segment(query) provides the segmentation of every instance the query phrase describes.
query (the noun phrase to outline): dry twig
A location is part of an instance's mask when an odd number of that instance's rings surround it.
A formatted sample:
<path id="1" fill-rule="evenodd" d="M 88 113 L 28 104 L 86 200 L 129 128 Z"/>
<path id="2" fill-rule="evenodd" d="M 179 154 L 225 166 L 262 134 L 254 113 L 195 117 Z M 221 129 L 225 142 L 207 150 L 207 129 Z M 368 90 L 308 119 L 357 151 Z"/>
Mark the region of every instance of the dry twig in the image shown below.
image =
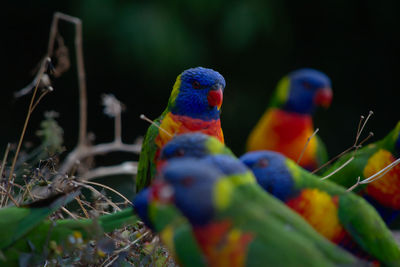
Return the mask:
<path id="1" fill-rule="evenodd" d="M 355 189 L 358 185 L 363 184 L 367 184 L 375 181 L 381 178 L 385 175 L 392 169 L 397 165 L 400 163 L 400 158 L 387 165 L 387 166 L 376 173 L 367 178 L 362 181 L 360 181 L 360 177 L 357 178 L 357 180 L 356 184 L 355 184 L 348 189 L 347 190 L 347 191 L 351 191 Z"/>

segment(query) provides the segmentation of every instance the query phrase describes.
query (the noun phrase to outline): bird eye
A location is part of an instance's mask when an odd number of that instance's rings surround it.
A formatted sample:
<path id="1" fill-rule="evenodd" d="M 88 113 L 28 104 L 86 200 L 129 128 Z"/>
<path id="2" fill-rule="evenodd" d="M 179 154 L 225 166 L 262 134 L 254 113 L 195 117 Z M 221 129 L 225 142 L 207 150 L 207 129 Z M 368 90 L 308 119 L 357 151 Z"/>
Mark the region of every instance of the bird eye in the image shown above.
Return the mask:
<path id="1" fill-rule="evenodd" d="M 257 167 L 263 168 L 268 167 L 269 163 L 268 159 L 263 158 L 263 159 L 258 160 L 257 165 Z"/>
<path id="2" fill-rule="evenodd" d="M 181 184 L 186 187 L 192 186 L 191 185 L 194 183 L 194 179 L 191 177 L 184 177 L 186 178 L 182 179 Z"/>
<path id="3" fill-rule="evenodd" d="M 185 152 L 183 149 L 178 149 L 175 154 L 176 154 L 177 157 L 181 157 L 184 156 Z"/>
<path id="4" fill-rule="evenodd" d="M 192 85 L 194 89 L 200 89 L 200 83 L 197 81 L 193 81 Z"/>
<path id="5" fill-rule="evenodd" d="M 312 89 L 312 88 L 311 84 L 307 82 L 303 82 L 303 84 L 302 84 L 304 88 L 308 90 Z"/>

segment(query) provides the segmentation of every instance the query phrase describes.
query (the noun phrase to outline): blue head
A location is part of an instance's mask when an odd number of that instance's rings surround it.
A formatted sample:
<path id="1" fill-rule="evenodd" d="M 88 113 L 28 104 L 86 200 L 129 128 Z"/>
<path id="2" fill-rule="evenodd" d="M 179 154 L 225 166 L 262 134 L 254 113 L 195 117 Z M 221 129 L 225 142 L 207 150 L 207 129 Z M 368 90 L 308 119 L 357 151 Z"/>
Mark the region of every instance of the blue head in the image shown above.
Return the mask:
<path id="1" fill-rule="evenodd" d="M 228 176 L 231 175 L 242 174 L 248 172 L 249 170 L 242 162 L 235 158 L 231 156 L 227 155 L 210 155 L 202 159 L 202 162 L 204 162 L 213 166 L 223 173 L 224 174 Z"/>
<path id="2" fill-rule="evenodd" d="M 218 119 L 220 114 L 220 108 L 222 104 L 223 96 L 223 91 L 225 87 L 225 81 L 222 75 L 211 69 L 201 67 L 197 67 L 186 70 L 177 77 L 169 102 L 169 106 L 173 114 L 187 116 L 204 120 Z"/>
<path id="3" fill-rule="evenodd" d="M 252 170 L 260 186 L 265 190 L 281 200 L 284 201 L 290 196 L 294 193 L 294 183 L 293 178 L 286 164 L 286 158 L 281 154 L 276 152 L 270 151 L 255 151 L 244 154 L 240 159 L 244 164 Z"/>
<path id="4" fill-rule="evenodd" d="M 133 201 L 133 206 L 135 211 L 139 216 L 145 224 L 145 225 L 151 229 L 154 229 L 153 225 L 150 220 L 148 211 L 150 196 L 150 190 L 147 188 L 138 193 L 135 197 Z"/>
<path id="5" fill-rule="evenodd" d="M 212 220 L 215 213 L 215 209 L 213 199 L 214 186 L 216 181 L 223 175 L 211 165 L 193 158 L 180 158 L 178 159 L 173 159 L 161 170 L 161 177 L 166 181 L 168 185 L 172 187 L 173 197 L 175 204 L 193 225 L 202 225 L 206 224 Z M 169 190 L 172 188 L 166 187 L 160 191 Z M 163 195 L 162 191 L 159 195 Z"/>
<path id="6" fill-rule="evenodd" d="M 185 156 L 186 157 L 191 157 L 200 158 L 210 154 L 209 149 L 206 144 L 209 138 L 214 138 L 202 133 L 196 132 L 198 133 L 187 133 L 176 136 L 169 141 L 163 148 L 160 156 L 161 160 L 168 160 L 172 158 L 181 157 Z"/>
<path id="7" fill-rule="evenodd" d="M 303 114 L 311 114 L 317 106 L 329 107 L 332 99 L 331 81 L 328 76 L 321 72 L 314 69 L 305 68 L 294 71 L 285 76 L 278 84 L 272 105 L 287 111 Z"/>

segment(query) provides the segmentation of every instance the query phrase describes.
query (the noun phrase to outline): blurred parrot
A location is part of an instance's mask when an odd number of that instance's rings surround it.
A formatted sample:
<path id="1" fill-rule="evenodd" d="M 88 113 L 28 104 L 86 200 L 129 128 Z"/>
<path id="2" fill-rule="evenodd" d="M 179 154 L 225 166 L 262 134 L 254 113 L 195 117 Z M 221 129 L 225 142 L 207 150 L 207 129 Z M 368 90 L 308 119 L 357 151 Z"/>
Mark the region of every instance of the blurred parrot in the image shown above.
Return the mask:
<path id="1" fill-rule="evenodd" d="M 207 135 L 199 132 L 191 133 L 182 134 L 178 135 L 173 138 L 165 145 L 161 151 L 157 167 L 158 170 L 163 166 L 165 162 L 173 158 L 182 157 L 188 157 L 201 158 L 209 155 L 224 154 L 229 155 L 235 157 L 232 151 L 219 140 L 216 137 Z"/>
<path id="2" fill-rule="evenodd" d="M 347 188 L 355 184 L 358 176 L 362 180 L 376 173 L 400 157 L 400 120 L 394 129 L 385 137 L 375 143 L 370 144 L 358 150 L 353 161 L 352 161 L 338 172 L 333 175 L 328 179 Z M 375 207 L 387 224 L 392 228 L 399 228 L 400 214 L 400 165 L 397 165 L 382 177 L 377 180 L 367 184 L 360 184 L 353 190 L 361 195 Z M 354 154 L 350 153 L 336 161 L 330 169 L 326 171 L 325 175 L 329 174 L 341 166 Z"/>
<path id="3" fill-rule="evenodd" d="M 250 134 L 247 141 L 247 151 L 264 150 L 271 150 L 279 152 L 294 160 L 298 160 L 303 150 L 308 138 L 313 134 L 314 130 L 312 115 L 317 106 L 329 107 L 332 99 L 331 81 L 325 74 L 313 69 L 300 69 L 290 73 L 279 81 L 272 99 L 269 106 L 259 121 Z M 327 153 L 324 145 L 317 135 L 316 138 L 311 139 L 300 161 L 300 165 L 309 170 L 314 170 L 328 159 Z"/>
<path id="4" fill-rule="evenodd" d="M 151 193 L 150 188 L 145 188 L 135 196 L 133 203 L 134 209 L 135 211 L 146 225 L 154 232 L 159 234 L 161 240 L 168 250 L 173 256 L 180 266 L 192 266 L 199 267 L 206 266 L 206 262 L 193 234 L 191 226 L 187 220 L 174 205 L 160 202 L 158 198 Z M 153 186 L 157 187 L 157 182 Z"/>
<path id="5" fill-rule="evenodd" d="M 161 203 L 151 194 L 149 189 L 144 189 L 136 195 L 133 203 L 136 212 L 147 226 L 154 231 L 160 234 L 161 239 L 168 249 L 174 256 L 181 266 L 205 266 L 205 259 L 195 240 L 191 227 L 188 221 L 174 205 Z M 157 167 L 158 171 L 171 159 L 179 157 L 192 157 L 201 158 L 213 154 L 223 154 L 234 155 L 228 148 L 216 138 L 199 132 L 176 135 L 162 148 Z"/>
<path id="6" fill-rule="evenodd" d="M 3 254 L 0 258 L 0 264 L 6 264 L 6 266 L 11 266 L 18 265 L 18 259 L 22 253 L 36 253 L 41 254 L 44 250 L 48 250 L 49 242 L 56 242 L 58 245 L 67 243 L 71 237 L 82 238 L 97 236 L 102 233 L 98 231 L 110 232 L 125 225 L 136 223 L 138 219 L 132 212 L 132 208 L 127 208 L 119 212 L 107 215 L 100 216 L 95 219 L 86 219 L 78 220 L 68 219 L 51 221 L 46 218 L 58 209 L 72 200 L 79 192 L 66 195 L 60 194 L 47 199 L 38 201 L 31 204 L 19 207 L 9 207 L 0 209 L 0 227 L 1 231 L 0 238 L 0 254 Z"/>
<path id="7" fill-rule="evenodd" d="M 362 198 L 351 192 L 347 192 L 346 189 L 329 181 L 322 181 L 316 176 L 303 169 L 291 160 L 276 152 L 270 151 L 256 151 L 247 153 L 240 158 L 254 173 L 258 182 L 267 192 L 272 194 L 302 216 L 321 234 L 336 244 L 348 250 L 357 256 L 373 262 L 377 260 L 387 266 L 400 266 L 400 250 L 391 233 L 375 209 Z"/>
<path id="8" fill-rule="evenodd" d="M 148 129 L 144 139 L 142 149 L 139 160 L 136 182 L 136 191 L 138 192 L 145 187 L 149 185 L 156 172 L 156 165 L 161 148 L 171 139 L 173 135 L 189 132 L 201 132 L 215 137 L 224 142 L 223 134 L 220 122 L 220 110 L 223 99 L 223 91 L 225 87 L 225 81 L 222 75 L 211 69 L 197 67 L 186 70 L 178 76 L 175 83 L 166 108 L 162 114 L 154 121 L 164 130 L 160 130 L 155 125 L 151 125 Z"/>
<path id="9" fill-rule="evenodd" d="M 207 161 L 190 158 L 173 159 L 161 170 L 161 178 L 149 190 L 163 203 L 174 203 L 177 207 L 187 218 L 192 225 L 194 234 L 206 258 L 208 266 L 333 266 L 337 265 L 348 266 L 358 266 L 361 262 L 343 250 L 321 237 L 326 244 L 313 242 L 300 232 L 293 228 L 289 221 L 284 223 L 273 215 L 267 213 L 258 205 L 239 192 L 235 190 L 235 182 L 230 178 L 224 180 L 224 174 Z M 336 253 L 328 253 L 322 247 L 329 246 Z M 240 174 L 236 174 L 236 184 L 240 184 Z M 281 208 L 289 210 L 281 203 Z M 244 184 L 249 178 L 244 178 Z"/>

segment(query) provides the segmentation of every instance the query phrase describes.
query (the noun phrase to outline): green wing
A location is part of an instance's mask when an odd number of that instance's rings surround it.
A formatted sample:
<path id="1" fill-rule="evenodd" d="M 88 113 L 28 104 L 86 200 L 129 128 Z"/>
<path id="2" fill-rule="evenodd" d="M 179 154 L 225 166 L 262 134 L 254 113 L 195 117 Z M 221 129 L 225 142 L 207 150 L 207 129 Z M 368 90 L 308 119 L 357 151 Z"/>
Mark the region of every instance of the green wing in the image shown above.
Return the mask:
<path id="1" fill-rule="evenodd" d="M 206 261 L 193 233 L 191 225 L 188 221 L 174 205 L 166 205 L 154 202 L 149 207 L 149 217 L 157 233 L 161 233 L 161 237 L 168 249 L 172 252 L 179 262 L 180 266 L 195 266 L 197 267 L 206 266 Z M 162 234 L 168 231 L 170 231 L 169 236 L 169 240 L 163 240 L 167 237 Z"/>
<path id="2" fill-rule="evenodd" d="M 138 171 L 136 179 L 136 192 L 138 192 L 149 185 L 156 171 L 156 167 L 154 162 L 154 157 L 157 150 L 157 147 L 155 143 L 155 140 L 158 134 L 159 130 L 155 125 L 151 125 L 147 131 L 143 142 L 138 165 Z M 159 123 L 160 119 L 156 119 L 155 123 Z"/>
<path id="3" fill-rule="evenodd" d="M 400 250 L 394 238 L 384 222 L 374 208 L 367 203 L 364 199 L 353 194 L 341 195 L 339 199 L 339 217 L 340 221 L 344 227 L 362 248 L 374 257 L 388 266 L 400 266 Z"/>
<path id="4" fill-rule="evenodd" d="M 259 207 L 260 213 L 273 218 L 278 222 L 299 235 L 300 237 L 309 240 L 306 242 L 311 242 L 324 256 L 333 262 L 345 264 L 354 261 L 353 257 L 348 253 L 339 248 L 323 237 L 310 226 L 301 216 L 290 209 L 282 202 L 266 192 L 257 184 L 250 184 L 237 187 L 235 194 L 242 195 L 253 203 L 252 205 Z"/>
<path id="5" fill-rule="evenodd" d="M 78 191 L 70 194 L 59 194 L 49 198 L 35 202 L 24 207 L 9 207 L 0 209 L 0 248 L 1 250 L 6 248 L 25 235 L 44 220 L 50 215 L 64 205 L 68 203 L 81 193 Z"/>
<path id="6" fill-rule="evenodd" d="M 246 266 L 318 266 L 353 265 L 358 262 L 353 256 L 338 247 L 335 246 L 325 239 L 320 237 L 321 242 L 314 242 L 312 237 L 304 232 L 287 217 L 281 217 L 277 214 L 284 209 L 287 213 L 291 213 L 293 218 L 298 216 L 282 203 L 270 196 L 269 201 L 264 203 L 263 207 L 257 204 L 247 196 L 239 192 L 235 192 L 233 199 L 229 208 L 218 215 L 218 219 L 229 218 L 233 223 L 234 228 L 247 233 L 251 233 L 254 237 L 249 246 L 246 261 Z M 330 250 L 337 252 L 335 253 L 327 253 L 320 247 L 325 244 L 330 246 Z M 269 205 L 268 210 L 266 212 L 266 205 Z M 303 219 L 303 224 L 308 225 Z"/>
<path id="7" fill-rule="evenodd" d="M 59 220 L 54 222 L 48 220 L 42 221 L 33 227 L 30 232 L 21 238 L 20 238 L 11 246 L 3 250 L 5 260 L 3 263 L 0 258 L 0 264 L 5 263 L 11 265 L 17 265 L 18 259 L 21 253 L 34 253 L 39 255 L 48 250 L 50 242 L 55 241 L 57 245 L 61 245 L 67 243 L 69 237 L 74 236 L 74 232 L 79 232 L 84 239 L 97 236 L 105 232 L 110 232 L 114 230 L 130 224 L 135 224 L 138 220 L 137 216 L 133 214 L 132 208 L 127 208 L 116 213 L 101 216 L 95 219 L 72 220 L 74 219 Z"/>

